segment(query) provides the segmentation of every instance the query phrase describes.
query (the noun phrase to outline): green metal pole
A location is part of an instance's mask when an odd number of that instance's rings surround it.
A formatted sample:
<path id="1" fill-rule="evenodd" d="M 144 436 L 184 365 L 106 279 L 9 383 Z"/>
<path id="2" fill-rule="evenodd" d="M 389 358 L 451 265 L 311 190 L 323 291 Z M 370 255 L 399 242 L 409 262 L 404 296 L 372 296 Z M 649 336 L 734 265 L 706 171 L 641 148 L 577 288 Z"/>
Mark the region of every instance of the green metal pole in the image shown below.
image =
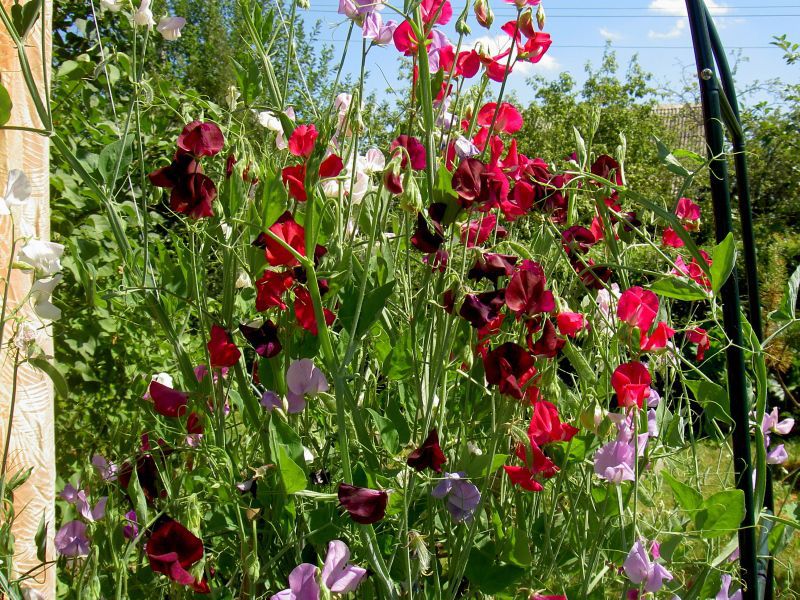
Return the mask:
<path id="1" fill-rule="evenodd" d="M 741 576 L 745 585 L 743 600 L 754 600 L 758 598 L 755 525 L 749 426 L 750 401 L 746 390 L 745 365 L 737 269 L 735 267 L 720 291 L 723 314 L 723 323 L 729 342 L 726 352 L 727 362 L 728 389 L 732 415 L 735 425 L 732 435 L 736 486 L 743 491 L 745 502 L 745 517 L 738 532 Z M 714 72 L 715 65 L 712 53 L 707 16 L 702 0 L 686 0 L 698 71 L 710 165 L 710 183 L 712 196 L 716 238 L 719 243 L 733 230 L 727 163 L 724 151 L 724 135 L 719 85 Z"/>

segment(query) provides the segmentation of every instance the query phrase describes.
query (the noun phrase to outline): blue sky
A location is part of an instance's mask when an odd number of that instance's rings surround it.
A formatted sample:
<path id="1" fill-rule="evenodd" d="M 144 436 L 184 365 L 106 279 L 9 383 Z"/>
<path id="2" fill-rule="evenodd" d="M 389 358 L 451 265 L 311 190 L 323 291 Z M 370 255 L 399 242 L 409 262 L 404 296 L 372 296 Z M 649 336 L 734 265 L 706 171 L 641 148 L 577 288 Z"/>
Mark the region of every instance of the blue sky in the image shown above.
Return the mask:
<path id="1" fill-rule="evenodd" d="M 512 74 L 508 83 L 522 103 L 528 103 L 535 92 L 525 81 L 533 72 L 551 78 L 567 70 L 580 82 L 584 77 L 584 65 L 588 60 L 598 65 L 606 42 L 610 40 L 623 69 L 635 53 L 644 69 L 654 74 L 656 86 L 666 89 L 681 90 L 684 77 L 693 69 L 694 60 L 684 0 L 544 0 L 547 17 L 546 31 L 553 37 L 553 46 L 539 65 L 524 65 Z M 787 33 L 790 39 L 800 42 L 800 0 L 707 0 L 731 62 L 739 51 L 746 61 L 738 63 L 737 86 L 740 92 L 752 86 L 755 81 L 776 78 L 791 82 L 800 81 L 800 66 L 786 66 L 782 59 L 782 51 L 770 44 L 772 36 Z M 338 0 L 311 0 L 311 9 L 304 12 L 307 22 L 321 21 L 322 30 L 320 42 L 333 45 L 338 59 L 345 45 L 347 21 L 336 13 Z M 386 89 L 397 82 L 398 64 L 396 49 L 390 46 L 385 48 L 373 48 L 368 55 L 367 68 L 370 73 L 366 88 L 383 96 Z M 508 39 L 498 28 L 515 15 L 515 7 L 501 0 L 490 0 L 496 16 L 491 32 L 483 29 L 471 18 L 472 33 L 467 43 L 495 44 Z M 346 72 L 357 74 L 360 63 L 361 33 L 354 31 L 345 66 Z M 465 5 L 464 0 L 452 0 L 454 11 L 458 15 Z M 454 20 L 444 29 L 451 40 L 455 40 Z M 385 18 L 393 18 L 388 10 L 384 10 Z M 757 100 L 770 99 L 758 93 Z"/>

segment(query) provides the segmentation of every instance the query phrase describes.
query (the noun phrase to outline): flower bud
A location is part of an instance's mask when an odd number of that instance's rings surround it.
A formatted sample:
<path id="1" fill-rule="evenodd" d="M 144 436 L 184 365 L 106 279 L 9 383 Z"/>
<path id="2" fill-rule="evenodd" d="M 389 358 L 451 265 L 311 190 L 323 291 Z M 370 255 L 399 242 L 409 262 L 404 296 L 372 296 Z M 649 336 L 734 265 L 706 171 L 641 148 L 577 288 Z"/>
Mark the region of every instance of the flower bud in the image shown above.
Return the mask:
<path id="1" fill-rule="evenodd" d="M 395 156 L 386 167 L 383 175 L 384 187 L 392 194 L 403 194 L 403 179 L 401 167 L 401 160 L 400 156 Z"/>
<path id="2" fill-rule="evenodd" d="M 533 26 L 533 22 L 532 11 L 529 9 L 522 12 L 518 20 L 518 26 L 519 30 L 525 37 L 530 38 L 535 35 L 535 31 Z"/>
<path id="3" fill-rule="evenodd" d="M 410 214 L 415 215 L 424 210 L 423 199 L 419 188 L 410 170 L 407 170 L 404 178 L 403 191 L 399 197 L 399 207 Z"/>
<path id="4" fill-rule="evenodd" d="M 310 9 L 311 5 L 309 0 L 298 0 L 298 7 L 302 9 Z"/>
<path id="5" fill-rule="evenodd" d="M 536 18 L 538 26 L 540 31 L 544 29 L 546 21 L 544 6 L 540 4 L 537 9 Z"/>
<path id="6" fill-rule="evenodd" d="M 231 111 L 235 110 L 238 100 L 241 95 L 236 86 L 232 85 L 228 89 L 226 96 L 226 102 L 228 106 Z"/>
<path id="7" fill-rule="evenodd" d="M 465 18 L 459 18 L 456 23 L 455 28 L 458 34 L 467 36 L 471 34 L 471 29 L 468 24 Z"/>
<path id="8" fill-rule="evenodd" d="M 488 0 L 476 0 L 474 7 L 475 16 L 479 24 L 487 29 L 490 28 L 494 20 L 494 14 L 488 3 Z"/>

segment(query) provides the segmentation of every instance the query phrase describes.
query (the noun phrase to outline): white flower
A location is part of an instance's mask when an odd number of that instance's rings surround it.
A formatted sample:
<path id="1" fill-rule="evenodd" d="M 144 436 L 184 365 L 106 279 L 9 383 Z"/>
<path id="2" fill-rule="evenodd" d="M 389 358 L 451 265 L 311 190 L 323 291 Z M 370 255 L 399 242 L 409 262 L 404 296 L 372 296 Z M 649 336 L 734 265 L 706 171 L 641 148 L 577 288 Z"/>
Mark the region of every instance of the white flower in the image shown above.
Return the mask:
<path id="1" fill-rule="evenodd" d="M 160 19 L 160 20 L 156 28 L 166 41 L 175 41 L 181 37 L 181 30 L 186 24 L 186 19 L 182 17 L 168 16 Z"/>
<path id="2" fill-rule="evenodd" d="M 307 464 L 311 464 L 315 461 L 315 456 L 312 451 L 308 448 L 304 446 L 303 447 L 303 454 L 304 460 Z"/>
<path id="3" fill-rule="evenodd" d="M 365 172 L 368 174 L 382 173 L 385 168 L 386 161 L 382 152 L 376 148 L 372 148 L 366 152 L 363 163 Z"/>
<path id="4" fill-rule="evenodd" d="M 32 192 L 30 183 L 27 177 L 23 171 L 16 169 L 12 169 L 8 174 L 7 184 L 4 196 L 0 200 L 0 215 L 10 215 L 10 207 L 20 206 L 27 202 L 30 198 Z"/>
<path id="5" fill-rule="evenodd" d="M 31 288 L 30 295 L 31 302 L 35 313 L 42 319 L 53 321 L 61 318 L 61 310 L 50 302 L 50 298 L 54 289 L 62 279 L 62 275 L 58 274 L 48 279 L 39 279 L 34 282 Z"/>
<path id="6" fill-rule="evenodd" d="M 231 85 L 228 89 L 226 96 L 226 102 L 228 105 L 229 109 L 233 111 L 236 107 L 238 100 L 241 95 L 239 91 L 235 85 Z"/>
<path id="7" fill-rule="evenodd" d="M 170 388 L 174 387 L 173 379 L 171 375 L 165 372 L 153 374 L 151 381 L 154 381 L 163 385 Z"/>
<path id="8" fill-rule="evenodd" d="M 467 449 L 469 453 L 473 455 L 478 456 L 482 455 L 483 453 L 481 449 L 478 445 L 471 441 L 467 441 Z"/>
<path id="9" fill-rule="evenodd" d="M 44 241 L 35 239 L 31 239 L 27 243 L 20 251 L 18 256 L 18 260 L 29 265 L 35 269 L 38 275 L 45 277 L 49 277 L 55 274 L 61 270 L 60 258 L 64 251 L 64 246 L 57 243 Z"/>
<path id="10" fill-rule="evenodd" d="M 256 116 L 261 126 L 276 133 L 276 148 L 279 150 L 284 150 L 289 147 L 280 118 L 274 113 L 269 111 L 257 112 Z M 284 113 L 290 120 L 295 121 L 295 113 L 293 108 L 289 107 Z"/>
<path id="11" fill-rule="evenodd" d="M 248 273 L 242 270 L 243 271 L 239 271 L 235 285 L 237 289 L 249 288 L 253 286 L 252 281 Z"/>
<path id="12" fill-rule="evenodd" d="M 123 8 L 123 4 L 122 0 L 100 0 L 100 6 L 103 11 L 118 12 Z"/>
<path id="13" fill-rule="evenodd" d="M 133 19 L 136 25 L 151 28 L 155 25 L 153 14 L 150 8 L 151 0 L 141 0 L 141 3 L 138 9 L 133 15 Z"/>

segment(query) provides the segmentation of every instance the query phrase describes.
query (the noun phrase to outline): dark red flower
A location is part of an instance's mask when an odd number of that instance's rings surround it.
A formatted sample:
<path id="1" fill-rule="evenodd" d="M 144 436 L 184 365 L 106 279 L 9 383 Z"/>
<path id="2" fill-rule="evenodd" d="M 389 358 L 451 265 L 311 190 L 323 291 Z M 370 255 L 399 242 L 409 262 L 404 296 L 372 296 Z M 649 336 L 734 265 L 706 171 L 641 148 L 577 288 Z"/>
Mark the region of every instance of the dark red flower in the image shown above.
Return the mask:
<path id="1" fill-rule="evenodd" d="M 523 398 L 523 388 L 537 372 L 534 366 L 534 358 L 524 347 L 512 342 L 507 342 L 488 352 L 484 360 L 484 367 L 487 380 L 489 384 L 498 385 L 501 393 L 519 400 Z"/>
<path id="2" fill-rule="evenodd" d="M 286 210 L 268 230 L 281 239 L 301 256 L 305 256 L 305 229 L 295 221 L 291 213 Z M 262 233 L 252 244 L 264 248 L 267 261 L 272 267 L 283 266 L 295 267 L 300 264 L 293 254 L 269 236 Z"/>
<path id="3" fill-rule="evenodd" d="M 689 342 L 697 344 L 696 360 L 701 362 L 704 358 L 705 352 L 710 349 L 710 340 L 706 330 L 699 327 L 686 331 L 686 337 Z"/>
<path id="4" fill-rule="evenodd" d="M 204 549 L 202 541 L 181 524 L 167 517 L 154 530 L 146 544 L 145 550 L 150 563 L 151 569 L 155 572 L 164 574 L 174 581 L 182 585 L 193 585 L 196 579 L 187 571 L 202 558 Z"/>
<path id="5" fill-rule="evenodd" d="M 433 428 L 429 433 L 427 437 L 420 447 L 413 451 L 407 458 L 407 464 L 415 470 L 420 471 L 429 468 L 438 473 L 442 473 L 442 466 L 447 460 L 440 447 L 437 429 Z"/>
<path id="6" fill-rule="evenodd" d="M 197 157 L 208 156 L 214 156 L 221 150 L 224 144 L 224 137 L 219 127 L 214 122 L 207 122 L 193 121 L 185 126 L 177 141 L 177 146 L 181 149 Z"/>
<path id="7" fill-rule="evenodd" d="M 562 232 L 563 243 L 563 247 L 568 256 L 572 256 L 579 254 L 584 254 L 590 250 L 590 248 L 596 244 L 596 238 L 590 230 L 584 227 L 575 225 Z"/>
<path id="8" fill-rule="evenodd" d="M 255 282 L 256 294 L 257 292 L 255 304 L 257 311 L 262 312 L 267 310 L 272 307 L 277 307 L 284 311 L 287 307 L 283 300 L 283 296 L 293 284 L 294 280 L 292 272 L 288 271 L 279 272 L 266 269 L 263 274 L 262 277 Z"/>
<path id="9" fill-rule="evenodd" d="M 623 185 L 622 175 L 620 165 L 613 157 L 605 154 L 599 156 L 591 166 L 591 173 L 597 176 L 610 181 L 619 185 Z"/>
<path id="10" fill-rule="evenodd" d="M 451 184 L 454 190 L 459 196 L 459 200 L 462 207 L 468 208 L 480 197 L 482 189 L 482 175 L 485 169 L 485 165 L 479 160 L 475 158 L 464 158 L 456 169 L 452 176 Z"/>
<path id="11" fill-rule="evenodd" d="M 211 329 L 210 336 L 207 346 L 210 357 L 210 363 L 212 368 L 220 368 L 231 367 L 237 363 L 241 355 L 241 353 L 231 339 L 229 334 L 225 329 L 218 325 L 214 324 Z"/>
<path id="12" fill-rule="evenodd" d="M 314 335 L 318 335 L 318 325 L 314 311 L 313 304 L 309 291 L 304 287 L 297 287 L 295 290 L 295 296 L 294 309 L 296 318 L 301 327 Z M 335 319 L 335 314 L 328 309 L 323 307 L 325 321 L 328 326 L 332 325 Z"/>
<path id="13" fill-rule="evenodd" d="M 506 303 L 511 310 L 520 316 L 531 316 L 542 313 L 551 312 L 556 308 L 552 292 L 545 289 L 546 280 L 543 269 L 539 263 L 525 259 L 517 271 L 512 276 L 506 292 Z"/>
<path id="14" fill-rule="evenodd" d="M 417 213 L 417 226 L 411 238 L 411 243 L 416 249 L 426 254 L 434 253 L 439 249 L 444 241 L 443 231 L 441 225 L 433 220 L 433 232 L 429 227 L 427 221 L 422 213 Z"/>
<path id="15" fill-rule="evenodd" d="M 541 334 L 534 344 L 532 336 L 535 321 L 531 320 L 527 322 L 529 333 L 527 337 L 529 348 L 535 357 L 548 358 L 554 358 L 565 344 L 566 340 L 558 336 L 555 327 L 550 319 L 545 319 L 543 327 L 541 329 Z"/>
<path id="16" fill-rule="evenodd" d="M 225 176 L 227 180 L 232 176 L 235 164 L 238 162 L 234 154 L 230 153 L 226 160 Z"/>
<path id="17" fill-rule="evenodd" d="M 395 139 L 391 145 L 391 151 L 395 154 L 401 154 L 401 168 L 406 169 L 410 157 L 411 164 L 411 168 L 415 170 L 423 170 L 426 166 L 426 151 L 424 146 L 418 139 L 408 135 L 402 134 Z M 393 152 L 399 148 L 403 148 L 406 152 L 399 151 Z"/>
<path id="18" fill-rule="evenodd" d="M 491 321 L 497 318 L 502 307 L 505 301 L 505 289 L 486 292 L 478 294 L 466 294 L 462 303 L 459 315 L 470 323 L 473 327 L 478 328 L 484 327 Z"/>
<path id="19" fill-rule="evenodd" d="M 374 524 L 384 518 L 389 495 L 384 491 L 353 486 L 341 482 L 338 487 L 338 497 L 340 505 L 347 511 L 355 522 L 362 524 Z"/>
<path id="20" fill-rule="evenodd" d="M 265 320 L 260 327 L 253 327 L 240 323 L 239 330 L 258 355 L 267 358 L 271 358 L 280 353 L 282 346 L 277 334 L 278 330 L 276 325 L 270 320 Z"/>
<path id="21" fill-rule="evenodd" d="M 335 154 L 331 154 L 323 160 L 319 168 L 319 175 L 321 179 L 333 178 L 339 176 L 344 167 L 341 157 Z"/>
<path id="22" fill-rule="evenodd" d="M 610 268 L 604 265 L 596 265 L 594 259 L 588 259 L 586 263 L 576 260 L 571 263 L 573 267 L 583 283 L 586 287 L 599 290 L 603 288 L 605 282 L 609 281 L 613 273 Z"/>
<path id="23" fill-rule="evenodd" d="M 482 183 L 480 196 L 478 200 L 480 204 L 480 211 L 485 212 L 500 205 L 502 201 L 507 201 L 509 193 L 510 186 L 508 178 L 503 171 L 496 166 L 491 168 L 487 168 L 481 175 Z"/>
<path id="24" fill-rule="evenodd" d="M 292 133 L 288 141 L 288 148 L 291 154 L 300 157 L 308 157 L 313 151 L 316 140 L 319 134 L 316 128 L 313 124 L 307 125 L 303 124 L 296 127 Z"/>
<path id="25" fill-rule="evenodd" d="M 475 263 L 468 273 L 468 278 L 478 281 L 485 277 L 496 286 L 499 278 L 503 276 L 510 276 L 514 271 L 514 267 L 518 259 L 516 256 L 493 253 L 486 253 L 479 256 Z"/>
<path id="26" fill-rule="evenodd" d="M 532 419 L 529 425 L 528 432 L 529 439 L 540 447 L 552 442 L 569 441 L 572 437 L 578 433 L 578 429 L 568 424 L 561 421 L 557 407 L 550 402 L 542 400 L 534 404 Z"/>
<path id="27" fill-rule="evenodd" d="M 171 190 L 170 197 L 170 207 L 174 211 L 182 214 L 186 214 L 195 219 L 213 216 L 212 204 L 217 195 L 217 190 L 213 181 L 202 173 L 202 168 L 192 155 L 179 151 L 170 165 L 152 172 L 148 176 L 153 185 Z"/>
<path id="28" fill-rule="evenodd" d="M 652 380 L 647 367 L 640 362 L 635 361 L 622 364 L 617 367 L 612 375 L 611 383 L 616 393 L 618 405 L 622 407 L 630 407 L 635 405 L 642 409 L 645 400 L 650 396 L 650 385 Z"/>
<path id="29" fill-rule="evenodd" d="M 152 505 L 156 499 L 166 496 L 166 491 L 162 489 L 161 480 L 156 462 L 151 454 L 144 454 L 137 457 L 135 470 L 138 481 L 147 502 Z M 120 468 L 118 480 L 123 490 L 127 491 L 134 471 L 133 465 L 126 461 Z"/>
<path id="30" fill-rule="evenodd" d="M 282 169 L 281 174 L 282 181 L 287 190 L 288 195 L 299 202 L 303 202 L 307 201 L 307 194 L 305 186 L 306 167 L 304 163 L 299 165 L 287 166 Z"/>
<path id="31" fill-rule="evenodd" d="M 150 384 L 148 390 L 151 399 L 152 399 L 155 411 L 161 415 L 174 418 L 182 416 L 186 411 L 189 397 L 188 393 L 176 390 L 162 384 L 154 380 Z"/>
<path id="32" fill-rule="evenodd" d="M 204 428 L 202 424 L 201 418 L 196 412 L 192 412 L 187 419 L 187 423 L 186 428 L 188 434 L 204 434 Z"/>
<path id="33" fill-rule="evenodd" d="M 462 242 L 466 243 L 468 247 L 472 247 L 484 244 L 496 229 L 497 235 L 497 239 L 503 239 L 507 234 L 506 229 L 501 226 L 497 226 L 497 217 L 493 214 L 488 214 L 476 220 L 472 220 L 462 225 L 460 238 Z"/>

